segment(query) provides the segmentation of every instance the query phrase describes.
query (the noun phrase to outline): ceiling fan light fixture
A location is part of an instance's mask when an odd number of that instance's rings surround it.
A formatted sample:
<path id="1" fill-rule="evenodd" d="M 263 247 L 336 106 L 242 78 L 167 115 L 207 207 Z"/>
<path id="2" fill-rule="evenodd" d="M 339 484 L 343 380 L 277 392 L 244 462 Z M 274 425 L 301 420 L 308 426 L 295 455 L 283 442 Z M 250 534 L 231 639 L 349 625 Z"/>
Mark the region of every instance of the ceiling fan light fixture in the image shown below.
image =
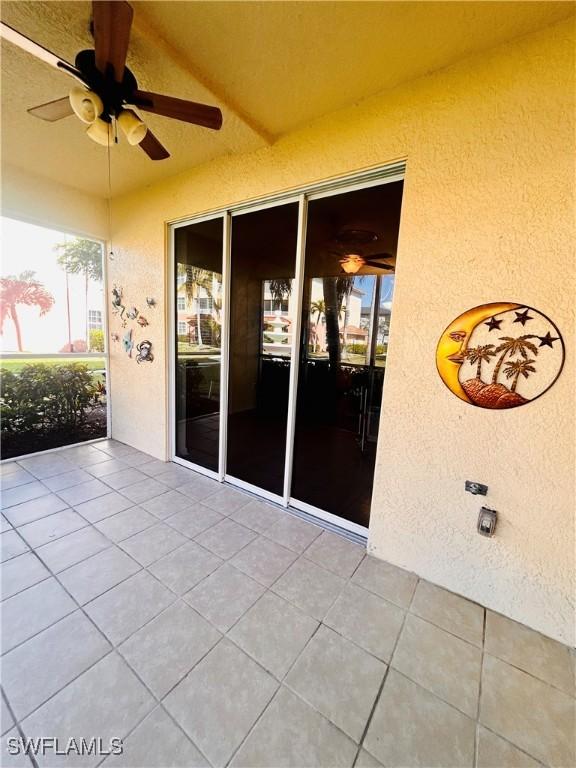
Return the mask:
<path id="1" fill-rule="evenodd" d="M 88 124 L 92 124 L 97 120 L 104 110 L 104 106 L 101 98 L 95 92 L 79 87 L 75 87 L 70 91 L 69 98 L 71 106 L 74 112 L 80 120 Z"/>
<path id="2" fill-rule="evenodd" d="M 363 257 L 358 254 L 348 254 L 340 260 L 341 267 L 346 274 L 355 274 L 365 265 L 365 261 Z"/>
<path id="3" fill-rule="evenodd" d="M 124 134 L 129 144 L 133 146 L 140 144 L 145 137 L 148 130 L 144 122 L 140 119 L 136 113 L 131 110 L 123 109 L 119 114 L 117 118 L 118 123 Z"/>
<path id="4" fill-rule="evenodd" d="M 86 132 L 89 137 L 95 142 L 103 146 L 111 146 L 114 142 L 114 134 L 112 124 L 98 117 L 88 128 Z"/>

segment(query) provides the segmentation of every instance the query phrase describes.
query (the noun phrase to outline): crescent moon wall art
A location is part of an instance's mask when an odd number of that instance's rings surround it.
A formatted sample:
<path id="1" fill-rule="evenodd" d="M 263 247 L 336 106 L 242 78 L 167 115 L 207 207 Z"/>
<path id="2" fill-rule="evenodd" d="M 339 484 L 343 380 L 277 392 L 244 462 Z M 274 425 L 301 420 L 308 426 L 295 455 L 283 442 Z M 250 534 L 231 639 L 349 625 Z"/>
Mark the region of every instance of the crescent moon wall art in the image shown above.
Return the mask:
<path id="1" fill-rule="evenodd" d="M 442 334 L 437 347 L 436 360 L 439 375 L 450 391 L 464 401 L 479 407 L 491 409 L 505 409 L 519 407 L 536 399 L 552 386 L 562 370 L 565 354 L 563 339 L 556 325 L 545 315 L 529 306 L 515 303 L 500 302 L 481 305 L 468 310 L 452 321 Z"/>

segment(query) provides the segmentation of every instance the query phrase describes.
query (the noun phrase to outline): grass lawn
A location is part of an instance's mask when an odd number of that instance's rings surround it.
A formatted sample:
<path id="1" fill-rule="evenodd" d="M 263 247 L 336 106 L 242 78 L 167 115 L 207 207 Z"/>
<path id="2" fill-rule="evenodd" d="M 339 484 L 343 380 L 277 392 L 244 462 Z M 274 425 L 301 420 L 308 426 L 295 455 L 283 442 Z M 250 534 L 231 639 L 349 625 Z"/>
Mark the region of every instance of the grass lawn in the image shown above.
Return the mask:
<path id="1" fill-rule="evenodd" d="M 34 364 L 57 365 L 76 363 L 81 363 L 86 365 L 89 370 L 101 370 L 105 368 L 105 358 L 84 358 L 80 356 L 72 358 L 28 358 L 24 357 L 16 359 L 0 359 L 0 372 L 3 370 L 10 370 L 14 372 L 19 372 L 25 365 Z"/>

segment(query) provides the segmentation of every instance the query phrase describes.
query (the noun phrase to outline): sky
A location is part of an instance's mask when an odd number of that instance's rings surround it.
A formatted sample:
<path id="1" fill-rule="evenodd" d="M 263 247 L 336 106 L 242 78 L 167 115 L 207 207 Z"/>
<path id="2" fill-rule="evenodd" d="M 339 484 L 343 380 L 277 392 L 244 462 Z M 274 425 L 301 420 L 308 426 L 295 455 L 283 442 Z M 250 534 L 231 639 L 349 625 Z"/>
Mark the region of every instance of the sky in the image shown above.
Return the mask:
<path id="1" fill-rule="evenodd" d="M 1 229 L 0 276 L 17 275 L 28 270 L 35 271 L 36 277 L 52 295 L 55 300 L 53 307 L 46 315 L 40 318 L 38 308 L 19 305 L 17 309 L 20 322 L 24 350 L 33 353 L 56 353 L 68 342 L 66 303 L 66 275 L 57 262 L 56 245 L 75 239 L 71 235 L 8 218 L 1 217 Z M 69 275 L 70 308 L 72 339 L 84 339 L 86 310 L 84 276 Z M 0 338 L 0 351 L 6 353 L 17 351 L 16 337 L 12 321 L 9 317 L 5 322 L 3 332 Z M 88 305 L 90 309 L 103 310 L 103 292 L 101 284 L 90 281 Z"/>

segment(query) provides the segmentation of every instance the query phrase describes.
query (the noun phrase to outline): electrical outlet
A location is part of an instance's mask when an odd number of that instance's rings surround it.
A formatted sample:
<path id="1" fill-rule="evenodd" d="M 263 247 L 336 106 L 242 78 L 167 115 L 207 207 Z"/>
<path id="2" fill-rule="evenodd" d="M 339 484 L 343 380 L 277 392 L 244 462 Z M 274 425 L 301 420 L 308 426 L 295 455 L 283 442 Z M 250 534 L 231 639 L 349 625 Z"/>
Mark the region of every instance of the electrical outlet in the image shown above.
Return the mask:
<path id="1" fill-rule="evenodd" d="M 477 529 L 478 533 L 486 537 L 492 537 L 495 531 L 497 520 L 497 511 L 485 507 L 481 507 L 477 524 Z"/>

